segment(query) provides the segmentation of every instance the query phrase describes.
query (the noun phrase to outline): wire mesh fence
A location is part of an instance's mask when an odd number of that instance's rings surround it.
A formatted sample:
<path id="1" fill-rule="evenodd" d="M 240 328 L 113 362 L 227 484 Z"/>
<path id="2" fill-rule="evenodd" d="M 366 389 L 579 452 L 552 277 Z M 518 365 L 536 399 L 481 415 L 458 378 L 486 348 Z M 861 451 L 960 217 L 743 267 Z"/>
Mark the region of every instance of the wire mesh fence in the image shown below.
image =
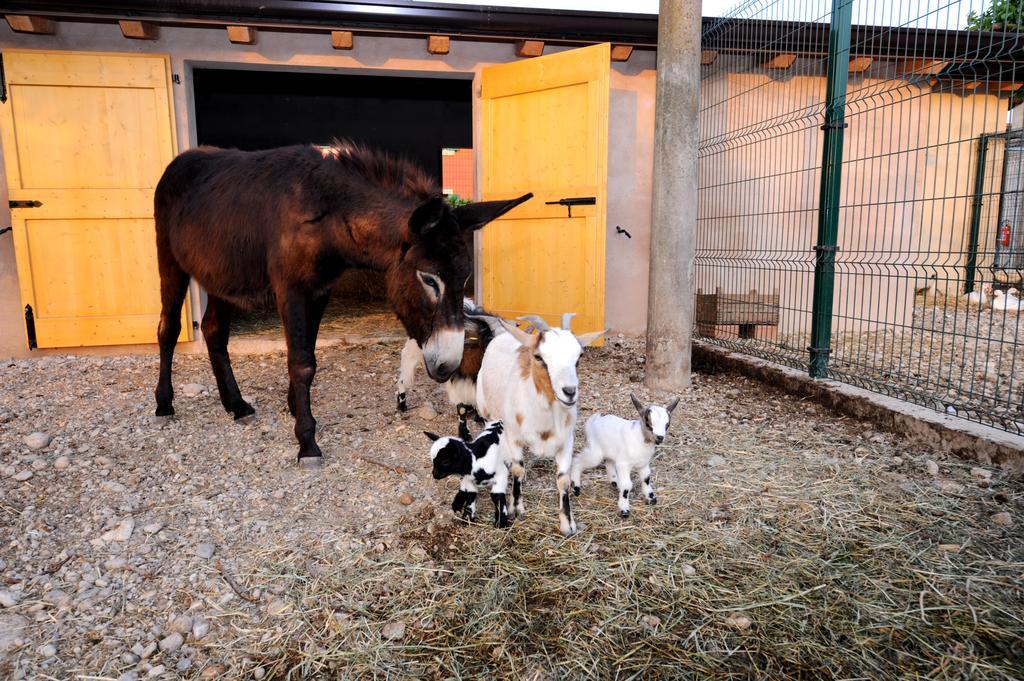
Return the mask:
<path id="1" fill-rule="evenodd" d="M 1017 433 L 1024 432 L 1024 354 L 1020 345 L 1019 290 L 1024 282 L 1024 133 L 1007 125 L 1023 77 L 1024 43 L 1018 31 L 1024 0 L 899 0 L 756 0 L 738 5 L 728 16 L 705 23 L 703 32 L 699 201 L 696 268 L 698 338 Z"/>

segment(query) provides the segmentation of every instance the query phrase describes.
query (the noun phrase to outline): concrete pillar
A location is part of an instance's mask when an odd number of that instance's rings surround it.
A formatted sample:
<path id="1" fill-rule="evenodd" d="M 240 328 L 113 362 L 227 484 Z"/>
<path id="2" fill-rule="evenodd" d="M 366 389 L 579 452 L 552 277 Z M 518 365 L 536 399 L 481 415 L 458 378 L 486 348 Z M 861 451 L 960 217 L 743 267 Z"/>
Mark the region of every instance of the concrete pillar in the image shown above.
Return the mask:
<path id="1" fill-rule="evenodd" d="M 691 342 L 694 314 L 694 261 L 697 206 L 697 149 L 699 134 L 698 118 L 700 73 L 701 0 L 661 0 L 658 27 L 657 79 L 651 239 L 645 384 L 650 388 L 672 391 L 690 386 Z"/>

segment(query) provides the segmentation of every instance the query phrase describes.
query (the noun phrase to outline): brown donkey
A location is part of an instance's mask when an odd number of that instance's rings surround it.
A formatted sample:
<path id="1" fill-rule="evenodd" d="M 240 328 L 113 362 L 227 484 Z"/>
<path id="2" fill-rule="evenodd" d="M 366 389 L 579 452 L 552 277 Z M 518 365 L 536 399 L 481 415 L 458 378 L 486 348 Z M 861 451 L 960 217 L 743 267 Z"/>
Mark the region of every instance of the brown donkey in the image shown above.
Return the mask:
<path id="1" fill-rule="evenodd" d="M 282 320 L 287 342 L 289 385 L 287 402 L 294 419 L 300 466 L 320 465 L 322 453 L 315 441 L 315 420 L 311 414 L 310 389 L 316 370 L 315 343 L 323 313 L 335 282 L 346 268 L 367 268 L 386 273 L 387 298 L 409 336 L 421 345 L 427 372 L 436 381 L 446 381 L 460 364 L 464 344 L 463 290 L 471 269 L 471 256 L 462 233 L 480 228 L 531 197 L 530 193 L 513 200 L 482 202 L 451 209 L 430 177 L 410 163 L 348 142 L 338 142 L 327 154 L 310 145 L 254 152 L 200 148 L 182 153 L 167 167 L 155 191 L 155 219 L 162 302 L 159 327 L 160 373 L 156 390 L 157 416 L 173 415 L 171 369 L 174 348 L 181 329 L 181 309 L 190 275 L 208 292 L 208 303 L 201 325 L 223 407 L 238 420 L 254 415 L 254 409 L 242 397 L 231 368 L 227 347 L 233 311 L 273 297 Z"/>

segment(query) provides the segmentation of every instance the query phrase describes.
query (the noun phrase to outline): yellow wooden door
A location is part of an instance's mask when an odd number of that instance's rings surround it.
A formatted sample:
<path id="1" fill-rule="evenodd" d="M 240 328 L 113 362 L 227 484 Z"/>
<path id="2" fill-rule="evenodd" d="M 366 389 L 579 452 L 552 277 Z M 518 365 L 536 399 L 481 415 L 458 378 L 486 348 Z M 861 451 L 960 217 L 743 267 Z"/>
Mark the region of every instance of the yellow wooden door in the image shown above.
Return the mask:
<path id="1" fill-rule="evenodd" d="M 571 329 L 579 334 L 604 328 L 605 243 L 610 45 L 602 44 L 486 68 L 482 71 L 482 200 L 511 198 L 532 190 L 534 198 L 482 230 L 481 272 L 482 304 L 506 318 L 537 313 L 554 326 L 559 325 L 562 313 L 576 313 Z M 568 207 L 547 202 L 594 196 L 594 204 Z"/>
<path id="2" fill-rule="evenodd" d="M 39 347 L 61 347 L 155 342 L 160 306 L 153 215 L 153 192 L 163 170 L 175 154 L 175 135 L 169 89 L 169 62 L 165 56 L 8 50 L 2 54 L 8 87 L 8 101 L 0 106 L 0 128 L 10 200 L 40 203 L 35 207 L 12 207 L 13 232 L 22 305 L 31 306 Z M 190 306 L 186 302 L 183 339 L 191 339 Z"/>

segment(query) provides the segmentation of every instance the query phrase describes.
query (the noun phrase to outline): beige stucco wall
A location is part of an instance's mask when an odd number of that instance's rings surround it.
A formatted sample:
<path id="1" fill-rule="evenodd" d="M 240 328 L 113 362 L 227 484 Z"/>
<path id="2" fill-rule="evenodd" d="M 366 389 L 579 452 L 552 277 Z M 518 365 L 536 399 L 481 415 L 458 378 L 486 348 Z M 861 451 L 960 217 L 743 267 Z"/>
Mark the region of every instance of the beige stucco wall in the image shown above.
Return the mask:
<path id="1" fill-rule="evenodd" d="M 907 80 L 898 75 L 896 62 L 876 61 L 866 73 L 850 77 L 842 175 L 834 321 L 835 331 L 877 330 L 877 323 L 909 323 L 915 289 L 931 283 L 952 293 L 962 288 L 977 138 L 980 134 L 1004 129 L 1006 98 L 981 88 L 966 93 L 937 90 L 925 79 Z M 808 333 L 813 287 L 813 246 L 816 241 L 822 141 L 821 116 L 826 80 L 815 62 L 799 58 L 787 72 L 751 68 L 749 59 L 722 56 L 702 83 L 704 147 L 700 163 L 701 203 L 696 286 L 705 291 L 779 293 L 781 310 L 780 333 Z"/>
<path id="2" fill-rule="evenodd" d="M 327 34 L 261 31 L 254 46 L 231 45 L 221 29 L 161 27 L 158 41 L 131 41 L 123 38 L 117 25 L 61 22 L 56 36 L 38 36 L 13 33 L 5 23 L 0 21 L 0 49 L 11 47 L 57 50 L 142 52 L 170 54 L 173 73 L 181 75 L 182 84 L 172 86 L 179 146 L 182 151 L 195 142 L 189 74 L 195 64 L 236 65 L 241 68 L 323 69 L 365 73 L 370 70 L 389 75 L 411 74 L 476 79 L 485 66 L 515 60 L 512 44 L 452 40 L 450 54 L 439 57 L 427 54 L 425 38 L 392 38 L 357 36 L 353 51 L 333 51 Z M 616 331 L 642 333 L 646 324 L 647 248 L 650 225 L 650 198 L 654 96 L 654 52 L 636 50 L 628 63 L 612 63 L 609 186 L 606 297 L 606 323 Z M 13 249 L 9 235 L 0 236 L 0 356 L 26 355 Z M 0 224 L 9 224 L 5 181 L 0 189 Z M 616 223 L 632 233 L 633 239 L 615 235 Z M 192 296 L 198 306 L 199 295 Z M 563 48 L 548 48 L 549 53 Z"/>

